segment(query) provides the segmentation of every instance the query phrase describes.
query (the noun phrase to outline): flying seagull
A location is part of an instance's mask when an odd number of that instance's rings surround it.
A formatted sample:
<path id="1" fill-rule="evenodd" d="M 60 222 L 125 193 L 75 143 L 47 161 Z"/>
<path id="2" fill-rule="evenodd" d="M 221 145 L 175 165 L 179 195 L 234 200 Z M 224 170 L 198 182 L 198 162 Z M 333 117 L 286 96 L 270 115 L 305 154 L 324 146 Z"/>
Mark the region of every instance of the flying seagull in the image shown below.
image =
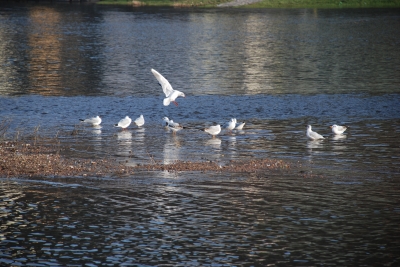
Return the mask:
<path id="1" fill-rule="evenodd" d="M 178 103 L 175 101 L 177 97 L 182 96 L 180 97 L 185 97 L 185 95 L 183 92 L 176 90 L 174 90 L 166 78 L 165 78 L 159 73 L 156 70 L 152 69 L 151 70 L 151 71 L 158 81 L 161 86 L 166 97 L 163 101 L 164 106 L 168 106 L 171 102 L 178 106 Z"/>

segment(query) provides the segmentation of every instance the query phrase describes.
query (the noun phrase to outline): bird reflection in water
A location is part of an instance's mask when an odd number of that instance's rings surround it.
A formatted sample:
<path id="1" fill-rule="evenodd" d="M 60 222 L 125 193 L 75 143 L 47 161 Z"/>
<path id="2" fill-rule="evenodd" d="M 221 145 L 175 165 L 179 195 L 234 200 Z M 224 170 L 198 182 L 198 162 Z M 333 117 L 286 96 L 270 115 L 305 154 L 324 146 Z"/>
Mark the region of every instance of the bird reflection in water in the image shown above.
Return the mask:
<path id="1" fill-rule="evenodd" d="M 310 157 L 314 154 L 322 153 L 318 150 L 322 150 L 323 146 L 323 140 L 309 140 L 308 142 L 307 140 L 307 144 L 308 152 L 311 154 L 309 155 Z"/>
<path id="2" fill-rule="evenodd" d="M 166 164 L 170 164 L 178 160 L 181 160 L 180 151 L 181 153 L 181 136 L 177 135 L 168 135 L 165 142 L 163 152 L 163 163 Z"/>
<path id="3" fill-rule="evenodd" d="M 332 140 L 338 141 L 339 140 L 348 138 L 347 137 L 347 135 L 341 134 L 337 135 L 333 135 L 332 137 Z"/>
<path id="4" fill-rule="evenodd" d="M 132 133 L 129 131 L 122 131 L 117 133 L 118 145 L 116 154 L 119 156 L 129 156 L 132 152 L 131 148 L 132 142 Z"/>
<path id="5" fill-rule="evenodd" d="M 221 147 L 222 140 L 219 138 L 213 138 L 208 140 L 205 143 L 205 145 L 210 146 L 216 149 L 222 148 Z"/>
<path id="6" fill-rule="evenodd" d="M 93 126 L 90 132 L 94 135 L 99 136 L 101 135 L 102 131 L 101 132 L 102 126 L 98 125 L 97 126 Z"/>

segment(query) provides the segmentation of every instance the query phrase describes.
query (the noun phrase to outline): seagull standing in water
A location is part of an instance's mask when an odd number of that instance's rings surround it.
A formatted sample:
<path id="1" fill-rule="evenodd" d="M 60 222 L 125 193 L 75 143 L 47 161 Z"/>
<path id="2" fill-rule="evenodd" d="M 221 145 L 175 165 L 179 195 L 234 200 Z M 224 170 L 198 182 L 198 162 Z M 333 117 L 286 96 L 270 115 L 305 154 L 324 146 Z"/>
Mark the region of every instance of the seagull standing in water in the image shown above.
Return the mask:
<path id="1" fill-rule="evenodd" d="M 238 126 L 236 126 L 235 130 L 243 130 L 243 128 L 245 124 L 245 122 L 240 123 Z"/>
<path id="2" fill-rule="evenodd" d="M 313 140 L 324 139 L 324 137 L 316 132 L 312 131 L 312 129 L 311 125 L 309 125 L 307 126 L 307 130 L 306 134 L 309 139 Z"/>
<path id="3" fill-rule="evenodd" d="M 236 118 L 232 118 L 228 124 L 226 128 L 230 133 L 235 127 L 237 122 Z"/>
<path id="4" fill-rule="evenodd" d="M 221 132 L 221 128 L 220 125 L 216 125 L 215 126 L 211 126 L 208 128 L 206 128 L 203 130 L 213 136 L 213 138 Z"/>
<path id="5" fill-rule="evenodd" d="M 340 135 L 344 133 L 345 130 L 346 132 L 347 127 L 345 126 L 340 126 L 335 124 L 329 127 L 331 128 L 333 133 L 336 135 Z"/>
<path id="6" fill-rule="evenodd" d="M 166 128 L 170 129 L 173 133 L 175 135 L 177 131 L 179 131 L 183 129 L 184 127 L 180 125 L 180 124 L 173 121 L 174 120 L 169 120 L 168 117 L 164 117 L 163 120 Z"/>
<path id="7" fill-rule="evenodd" d="M 172 123 L 174 124 L 168 124 L 167 127 L 172 131 L 173 135 L 177 134 L 175 133 L 183 129 L 183 126 L 180 125 L 176 123 Z"/>
<path id="8" fill-rule="evenodd" d="M 141 116 L 137 118 L 134 122 L 138 127 L 140 127 L 144 125 L 145 121 L 143 115 L 139 115 Z"/>
<path id="9" fill-rule="evenodd" d="M 86 119 L 80 119 L 81 122 L 85 123 L 92 124 L 92 126 L 97 126 L 101 124 L 102 120 L 100 117 L 101 116 L 97 116 L 95 117 L 94 117 Z"/>
<path id="10" fill-rule="evenodd" d="M 121 119 L 118 123 L 119 124 L 115 124 L 115 127 L 119 127 L 123 129 L 125 129 L 130 125 L 132 121 L 130 117 L 128 116 L 124 117 L 126 118 Z"/>
<path id="11" fill-rule="evenodd" d="M 166 127 L 170 126 L 175 127 L 180 126 L 180 124 L 173 121 L 174 120 L 169 120 L 169 118 L 167 117 L 165 117 L 163 118 L 164 124 Z"/>
<path id="12" fill-rule="evenodd" d="M 156 70 L 152 69 L 151 70 L 151 71 L 158 81 L 161 86 L 166 97 L 163 101 L 164 106 L 168 106 L 171 102 L 178 106 L 178 103 L 175 101 L 177 97 L 182 96 L 180 97 L 185 97 L 185 95 L 183 92 L 176 90 L 174 90 L 166 78 L 165 78 L 159 73 Z"/>

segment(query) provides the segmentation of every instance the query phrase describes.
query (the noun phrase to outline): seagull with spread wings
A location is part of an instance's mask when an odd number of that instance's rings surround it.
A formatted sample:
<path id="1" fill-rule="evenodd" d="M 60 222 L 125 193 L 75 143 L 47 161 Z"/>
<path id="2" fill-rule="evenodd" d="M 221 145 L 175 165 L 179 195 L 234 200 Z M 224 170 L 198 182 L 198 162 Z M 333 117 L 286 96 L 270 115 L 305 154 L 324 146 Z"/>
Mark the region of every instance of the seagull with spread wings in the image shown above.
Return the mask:
<path id="1" fill-rule="evenodd" d="M 161 86 L 166 97 L 163 101 L 164 106 L 168 106 L 171 102 L 178 106 L 178 103 L 176 102 L 176 98 L 180 96 L 185 98 L 185 94 L 183 92 L 176 90 L 173 89 L 171 85 L 166 78 L 165 78 L 159 73 L 156 70 L 152 69 L 151 70 L 151 71 L 158 81 Z"/>

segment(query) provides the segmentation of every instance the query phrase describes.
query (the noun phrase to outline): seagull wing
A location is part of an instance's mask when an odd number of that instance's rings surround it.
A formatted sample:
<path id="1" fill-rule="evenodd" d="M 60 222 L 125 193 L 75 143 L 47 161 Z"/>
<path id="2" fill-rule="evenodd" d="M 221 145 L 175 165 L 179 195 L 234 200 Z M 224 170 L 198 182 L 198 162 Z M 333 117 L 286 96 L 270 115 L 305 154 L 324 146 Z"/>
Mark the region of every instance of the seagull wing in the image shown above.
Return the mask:
<path id="1" fill-rule="evenodd" d="M 347 128 L 346 126 L 338 126 L 338 130 L 343 133 Z"/>
<path id="2" fill-rule="evenodd" d="M 165 78 L 159 73 L 156 70 L 152 69 L 151 70 L 151 71 L 158 81 L 162 87 L 164 93 L 166 97 L 170 96 L 170 95 L 174 90 L 166 78 Z"/>
<path id="3" fill-rule="evenodd" d="M 316 132 L 313 131 L 311 132 L 310 133 L 311 138 L 316 139 L 314 140 L 320 139 L 324 139 L 324 137 Z"/>

